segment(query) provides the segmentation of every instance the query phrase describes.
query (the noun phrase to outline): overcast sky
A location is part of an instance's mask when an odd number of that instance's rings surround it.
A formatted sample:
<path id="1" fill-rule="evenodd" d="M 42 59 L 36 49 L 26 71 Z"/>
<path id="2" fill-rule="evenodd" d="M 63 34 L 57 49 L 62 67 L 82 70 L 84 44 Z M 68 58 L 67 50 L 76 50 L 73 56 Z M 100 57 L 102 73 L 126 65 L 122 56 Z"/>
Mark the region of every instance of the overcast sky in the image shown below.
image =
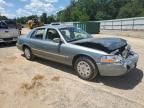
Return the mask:
<path id="1" fill-rule="evenodd" d="M 1 15 L 4 15 L 8 17 L 9 18 L 15 18 L 23 16 L 36 15 L 40 15 L 44 12 L 45 12 L 49 15 L 54 14 L 60 10 L 64 9 L 65 7 L 69 5 L 70 1 L 71 0 L 0 0 L 0 11 Z"/>

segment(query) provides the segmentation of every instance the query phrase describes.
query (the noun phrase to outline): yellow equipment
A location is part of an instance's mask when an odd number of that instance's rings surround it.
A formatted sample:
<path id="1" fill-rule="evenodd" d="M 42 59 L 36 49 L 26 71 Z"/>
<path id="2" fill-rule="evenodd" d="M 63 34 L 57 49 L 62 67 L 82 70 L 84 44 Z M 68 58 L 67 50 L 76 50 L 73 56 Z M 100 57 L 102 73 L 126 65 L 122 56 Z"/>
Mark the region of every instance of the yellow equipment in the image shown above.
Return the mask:
<path id="1" fill-rule="evenodd" d="M 36 27 L 42 26 L 42 23 L 37 19 L 31 19 L 33 20 L 29 20 L 28 23 L 29 28 L 32 29 Z"/>

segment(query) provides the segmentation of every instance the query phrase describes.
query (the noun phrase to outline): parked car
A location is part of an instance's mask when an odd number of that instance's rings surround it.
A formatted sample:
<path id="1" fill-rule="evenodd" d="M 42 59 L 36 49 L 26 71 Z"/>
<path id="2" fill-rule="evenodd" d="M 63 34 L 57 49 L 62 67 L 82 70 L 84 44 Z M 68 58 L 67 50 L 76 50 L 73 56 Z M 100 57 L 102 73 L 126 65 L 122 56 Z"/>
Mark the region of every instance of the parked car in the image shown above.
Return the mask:
<path id="1" fill-rule="evenodd" d="M 11 21 L 0 21 L 0 43 L 5 42 L 16 42 L 19 35 L 20 35 L 20 31 L 18 27 L 17 29 L 17 26 L 15 22 Z"/>
<path id="2" fill-rule="evenodd" d="M 17 47 L 24 52 L 25 57 L 29 60 L 33 60 L 35 56 L 41 57 L 49 60 L 61 63 L 68 65 L 73 66 L 77 73 L 79 77 L 85 80 L 91 80 L 95 78 L 98 74 L 98 73 L 103 76 L 119 76 L 125 74 L 135 68 L 138 61 L 138 54 L 135 53 L 124 39 L 116 38 L 94 38 L 90 35 L 80 29 L 78 29 L 72 26 L 56 25 L 51 25 L 49 26 L 45 26 L 33 29 L 27 36 L 20 37 L 17 42 Z"/>

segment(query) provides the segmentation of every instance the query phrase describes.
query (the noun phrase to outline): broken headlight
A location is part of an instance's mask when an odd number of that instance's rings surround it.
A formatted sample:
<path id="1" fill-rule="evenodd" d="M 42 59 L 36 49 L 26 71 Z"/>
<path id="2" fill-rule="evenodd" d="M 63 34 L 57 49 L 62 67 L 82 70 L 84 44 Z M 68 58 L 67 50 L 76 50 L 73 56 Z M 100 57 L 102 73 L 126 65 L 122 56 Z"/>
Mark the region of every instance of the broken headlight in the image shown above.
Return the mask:
<path id="1" fill-rule="evenodd" d="M 101 59 L 101 63 L 120 63 L 122 61 L 122 57 L 118 55 L 104 55 L 106 56 L 102 56 Z"/>

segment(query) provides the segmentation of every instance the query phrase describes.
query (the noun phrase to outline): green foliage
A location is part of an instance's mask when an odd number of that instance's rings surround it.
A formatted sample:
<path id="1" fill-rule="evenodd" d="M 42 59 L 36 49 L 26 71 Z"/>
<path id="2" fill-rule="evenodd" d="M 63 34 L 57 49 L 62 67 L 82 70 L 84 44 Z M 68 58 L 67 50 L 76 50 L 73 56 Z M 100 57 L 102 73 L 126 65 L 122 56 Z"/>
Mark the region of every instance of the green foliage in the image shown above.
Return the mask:
<path id="1" fill-rule="evenodd" d="M 51 22 L 55 22 L 56 20 L 55 21 L 55 16 L 52 15 L 47 17 L 47 15 L 48 14 L 44 13 L 39 17 L 36 15 L 29 16 L 27 17 L 23 17 L 17 18 L 17 22 L 21 24 L 25 24 L 29 21 L 28 20 L 36 19 L 40 19 L 41 22 L 45 24 L 50 24 Z"/>
<path id="2" fill-rule="evenodd" d="M 47 13 L 43 13 L 40 18 L 41 22 L 47 24 Z"/>
<path id="3" fill-rule="evenodd" d="M 28 20 L 34 19 L 38 19 L 38 16 L 36 15 L 30 15 L 32 16 L 28 16 L 27 19 Z"/>
<path id="4" fill-rule="evenodd" d="M 9 19 L 5 16 L 1 16 L 0 14 L 0 21 L 2 20 L 6 20 Z"/>
<path id="5" fill-rule="evenodd" d="M 111 16 L 106 14 L 105 12 L 99 11 L 96 13 L 96 20 L 101 20 L 106 19 L 104 20 L 109 19 L 111 18 Z"/>
<path id="6" fill-rule="evenodd" d="M 121 8 L 119 14 L 118 13 L 118 18 L 122 18 L 125 17 L 126 18 L 133 17 L 138 16 L 136 17 L 143 16 L 144 16 L 144 8 L 143 4 L 142 4 L 138 1 L 135 1 L 131 2 L 127 4 L 123 7 Z"/>
<path id="7" fill-rule="evenodd" d="M 17 18 L 17 22 L 21 24 L 26 24 L 27 20 L 27 17 L 20 17 L 22 18 Z"/>
<path id="8" fill-rule="evenodd" d="M 49 24 L 53 22 L 55 22 L 55 16 L 51 15 L 52 16 L 48 16 L 47 19 L 47 24 Z"/>
<path id="9" fill-rule="evenodd" d="M 23 24 L 25 24 L 29 21 L 27 20 L 37 19 L 39 17 L 36 15 L 30 15 L 32 16 L 25 17 L 21 17 L 16 19 L 18 23 Z"/>
<path id="10" fill-rule="evenodd" d="M 133 17 L 144 16 L 144 0 L 72 0 L 71 3 L 65 10 L 58 12 L 57 17 L 59 21 L 85 21 L 92 20 L 90 21 L 99 20 L 106 20 L 111 19 L 122 18 Z"/>

